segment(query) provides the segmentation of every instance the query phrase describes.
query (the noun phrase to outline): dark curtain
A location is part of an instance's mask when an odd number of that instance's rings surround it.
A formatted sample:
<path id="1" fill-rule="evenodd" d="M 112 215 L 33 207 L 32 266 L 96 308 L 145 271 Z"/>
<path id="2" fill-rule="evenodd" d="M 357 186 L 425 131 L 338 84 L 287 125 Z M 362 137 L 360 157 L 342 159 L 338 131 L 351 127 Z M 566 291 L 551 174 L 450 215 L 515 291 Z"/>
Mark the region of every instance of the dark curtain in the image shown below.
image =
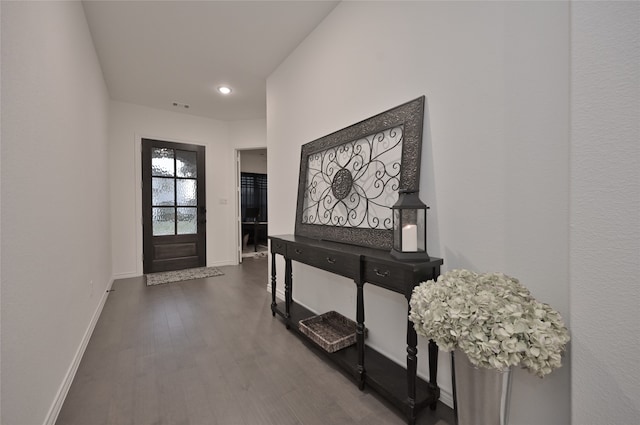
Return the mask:
<path id="1" fill-rule="evenodd" d="M 242 221 L 259 221 L 268 222 L 267 211 L 267 174 L 247 173 L 241 172 L 241 210 Z"/>

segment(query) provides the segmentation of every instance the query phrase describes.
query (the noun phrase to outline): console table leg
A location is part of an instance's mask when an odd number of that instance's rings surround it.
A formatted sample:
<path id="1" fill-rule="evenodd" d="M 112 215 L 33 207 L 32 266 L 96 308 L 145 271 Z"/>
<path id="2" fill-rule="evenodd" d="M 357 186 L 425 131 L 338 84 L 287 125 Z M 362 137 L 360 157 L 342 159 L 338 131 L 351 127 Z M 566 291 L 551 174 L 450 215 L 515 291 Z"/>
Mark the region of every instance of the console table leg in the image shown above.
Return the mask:
<path id="1" fill-rule="evenodd" d="M 365 348 L 364 337 L 364 328 L 365 330 L 364 321 L 365 320 L 364 313 L 364 309 L 363 288 L 364 282 L 360 282 L 356 281 L 357 289 L 357 295 L 356 318 L 357 322 L 356 329 L 356 339 L 358 354 L 358 364 L 357 368 L 358 376 L 358 385 L 360 390 L 363 390 L 365 385 L 365 378 L 364 355 Z"/>
<path id="2" fill-rule="evenodd" d="M 417 364 L 417 335 L 415 330 L 411 321 L 407 321 L 407 385 L 408 405 L 407 410 L 408 424 L 413 425 L 416 419 L 416 386 Z"/>
<path id="3" fill-rule="evenodd" d="M 271 254 L 271 285 L 272 299 L 271 306 L 272 316 L 275 317 L 277 304 L 276 303 L 276 255 L 273 251 Z"/>
<path id="4" fill-rule="evenodd" d="M 292 298 L 292 262 L 290 258 L 285 258 L 285 308 L 286 328 L 289 329 L 290 327 L 290 316 L 291 318 L 290 310 L 290 306 Z"/>
<path id="5" fill-rule="evenodd" d="M 429 406 L 431 410 L 435 410 L 437 406 L 437 402 L 440 396 L 440 390 L 437 381 L 438 360 L 439 352 L 437 344 L 432 340 L 430 340 L 428 346 L 429 377 L 429 386 L 432 392 L 435 396 L 434 401 Z M 440 275 L 440 265 L 433 267 L 431 275 L 435 278 Z M 454 404 L 455 402 L 455 395 L 454 397 Z"/>

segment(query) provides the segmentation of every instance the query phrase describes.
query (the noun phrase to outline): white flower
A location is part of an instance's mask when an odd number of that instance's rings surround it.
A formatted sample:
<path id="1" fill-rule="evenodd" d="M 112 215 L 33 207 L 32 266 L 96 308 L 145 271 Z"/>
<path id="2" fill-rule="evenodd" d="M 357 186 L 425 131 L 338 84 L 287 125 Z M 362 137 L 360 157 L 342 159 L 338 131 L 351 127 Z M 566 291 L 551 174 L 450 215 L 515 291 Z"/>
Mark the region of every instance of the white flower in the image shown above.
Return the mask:
<path id="1" fill-rule="evenodd" d="M 517 280 L 502 273 L 490 273 L 480 274 L 466 270 L 452 270 L 438 277 L 437 281 L 429 280 L 414 288 L 410 303 L 410 318 L 417 333 L 436 342 L 441 349 L 448 351 L 460 348 L 475 366 L 505 370 L 512 366 L 520 365 L 540 377 L 561 366 L 561 356 L 569 339 L 569 335 L 560 315 L 548 305 L 535 301 L 528 289 Z"/>

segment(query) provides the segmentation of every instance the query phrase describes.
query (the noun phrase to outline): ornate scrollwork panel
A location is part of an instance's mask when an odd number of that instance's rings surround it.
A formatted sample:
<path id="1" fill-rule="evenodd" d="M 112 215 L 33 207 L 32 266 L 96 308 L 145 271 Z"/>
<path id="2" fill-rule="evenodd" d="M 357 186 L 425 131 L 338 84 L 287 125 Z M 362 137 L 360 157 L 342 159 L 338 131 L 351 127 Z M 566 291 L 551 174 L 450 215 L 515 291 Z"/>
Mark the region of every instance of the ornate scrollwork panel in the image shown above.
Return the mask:
<path id="1" fill-rule="evenodd" d="M 307 170 L 302 217 L 302 223 L 309 224 L 372 229 L 392 229 L 391 206 L 397 201 L 401 166 L 403 126 L 397 126 L 342 145 L 335 146 L 308 156 Z"/>
<path id="2" fill-rule="evenodd" d="M 396 107 L 302 146 L 295 233 L 304 236 L 390 250 L 392 243 L 392 225 L 391 206 L 397 201 L 399 189 L 418 190 L 421 155 L 422 131 L 425 96 Z"/>

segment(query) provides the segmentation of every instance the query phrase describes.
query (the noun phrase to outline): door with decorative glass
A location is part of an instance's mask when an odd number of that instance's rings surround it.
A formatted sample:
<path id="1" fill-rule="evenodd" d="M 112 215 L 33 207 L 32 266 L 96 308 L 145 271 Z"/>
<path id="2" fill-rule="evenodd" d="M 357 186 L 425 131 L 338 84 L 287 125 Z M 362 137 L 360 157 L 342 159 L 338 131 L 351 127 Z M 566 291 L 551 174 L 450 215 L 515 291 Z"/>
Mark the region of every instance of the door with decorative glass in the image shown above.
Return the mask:
<path id="1" fill-rule="evenodd" d="M 206 266 L 206 213 L 205 190 L 205 147 L 201 146 L 148 139 L 142 139 L 142 197 L 143 225 L 143 272 L 148 273 Z"/>

